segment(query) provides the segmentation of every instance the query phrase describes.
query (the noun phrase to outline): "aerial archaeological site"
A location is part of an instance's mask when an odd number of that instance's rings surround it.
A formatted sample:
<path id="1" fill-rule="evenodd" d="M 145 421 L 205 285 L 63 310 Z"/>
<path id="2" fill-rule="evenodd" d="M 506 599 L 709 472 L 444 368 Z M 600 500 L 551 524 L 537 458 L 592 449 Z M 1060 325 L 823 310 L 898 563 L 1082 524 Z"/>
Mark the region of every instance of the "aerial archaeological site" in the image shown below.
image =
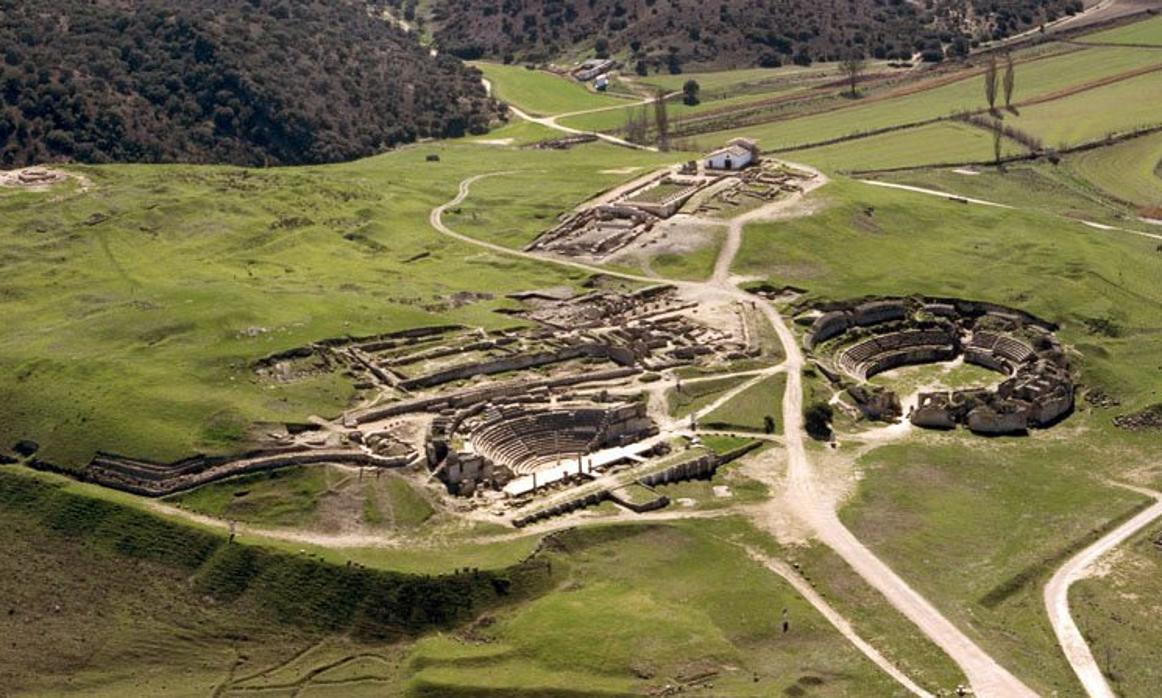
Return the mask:
<path id="1" fill-rule="evenodd" d="M 1162 696 L 1162 0 L 703 0 L 0 0 L 0 696 L 183 696 L 212 698 L 661 696 L 1097 698 Z"/>

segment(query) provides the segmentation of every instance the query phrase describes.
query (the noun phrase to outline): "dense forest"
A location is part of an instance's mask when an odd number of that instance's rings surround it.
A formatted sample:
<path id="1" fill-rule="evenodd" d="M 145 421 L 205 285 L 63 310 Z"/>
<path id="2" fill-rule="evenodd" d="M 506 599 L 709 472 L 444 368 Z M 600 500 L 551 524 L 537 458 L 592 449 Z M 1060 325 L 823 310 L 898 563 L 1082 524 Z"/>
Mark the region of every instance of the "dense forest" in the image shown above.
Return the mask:
<path id="1" fill-rule="evenodd" d="M 423 137 L 446 137 L 484 131 L 499 107 L 485 95 L 477 72 L 451 56 L 434 57 L 410 35 L 384 21 L 374 4 L 361 0 L 0 0 L 0 167 L 50 161 L 219 162 L 251 165 L 331 162 L 359 157 Z"/>
<path id="2" fill-rule="evenodd" d="M 680 72 L 684 67 L 717 68 L 778 65 L 840 59 L 856 53 L 875 58 L 911 59 L 917 53 L 930 62 L 966 52 L 977 41 L 1001 38 L 1083 8 L 1080 0 L 927 0 L 923 3 L 900 0 L 439 0 L 435 6 L 436 38 L 442 49 L 463 57 L 542 62 L 579 49 L 621 55 L 638 70 Z"/>

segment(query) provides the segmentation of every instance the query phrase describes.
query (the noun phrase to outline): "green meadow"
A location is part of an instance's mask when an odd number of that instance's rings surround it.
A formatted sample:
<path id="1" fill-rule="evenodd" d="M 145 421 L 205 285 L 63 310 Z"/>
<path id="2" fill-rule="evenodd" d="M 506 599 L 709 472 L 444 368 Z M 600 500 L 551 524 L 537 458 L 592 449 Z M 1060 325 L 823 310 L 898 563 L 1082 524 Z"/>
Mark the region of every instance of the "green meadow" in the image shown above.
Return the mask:
<path id="1" fill-rule="evenodd" d="M 1136 44 L 1162 47 L 1162 17 L 1155 17 L 1120 27 L 1087 35 L 1080 40 L 1089 43 Z"/>
<path id="2" fill-rule="evenodd" d="M 482 71 L 491 84 L 494 96 L 519 107 L 534 116 L 547 116 L 599 108 L 620 106 L 625 101 L 605 94 L 590 91 L 585 85 L 567 76 L 561 76 L 539 70 L 532 70 L 520 65 L 505 65 L 483 62 L 473 64 Z"/>
<path id="3" fill-rule="evenodd" d="M 957 112 L 979 110 L 987 108 L 982 78 L 976 74 L 957 81 L 895 97 L 867 97 L 823 113 L 780 120 L 699 137 L 700 143 L 740 136 L 755 137 L 765 149 L 794 147 L 894 126 L 949 116 Z M 1155 51 L 1124 47 L 1095 47 L 1068 51 L 1046 57 L 1040 55 L 1019 61 L 1016 67 L 1014 102 L 1046 97 L 1058 92 L 1148 66 L 1162 65 L 1162 56 Z M 1135 96 L 1128 105 L 1109 100 L 1113 94 L 1133 94 L 1121 82 L 1096 90 L 1101 96 L 1090 99 L 1085 91 L 1072 98 L 1083 104 L 1104 105 L 1106 117 L 1113 123 L 1137 124 L 1141 112 L 1153 104 L 1145 95 Z M 1020 108 L 1021 116 L 1012 122 L 1023 129 L 1029 111 L 1038 119 L 1051 119 L 1054 101 L 1046 104 Z M 1051 130 L 1042 126 L 1046 134 L 1037 133 L 1050 145 L 1058 145 Z M 1156 73 L 1124 81 L 1139 84 L 1158 79 Z M 1087 121 L 1101 121 L 1101 106 L 1094 106 L 1094 115 L 1086 117 Z M 1131 108 L 1132 115 L 1121 115 L 1121 109 Z M 1062 120 L 1069 123 L 1061 109 Z"/>
<path id="4" fill-rule="evenodd" d="M 502 296 L 510 291 L 581 282 L 581 274 L 486 252 L 440 236 L 428 224 L 428 211 L 453 197 L 461 180 L 473 174 L 502 171 L 510 174 L 479 182 L 479 197 L 448 215 L 448 222 L 468 233 L 519 246 L 553 223 L 556 214 L 625 178 L 619 167 L 657 167 L 676 158 L 595 144 L 561 153 L 444 142 L 415 147 L 344 165 L 257 171 L 223 167 L 131 166 L 77 168 L 93 182 L 91 192 L 0 193 L 0 249 L 6 272 L 0 283 L 0 306 L 7 323 L 0 345 L 0 399 L 10 407 L 0 425 L 0 443 L 29 438 L 43 444 L 42 457 L 68 467 L 83 464 L 99 449 L 156 459 L 175 459 L 197 452 L 231 452 L 245 444 L 247 424 L 257 421 L 300 421 L 312 414 L 335 416 L 355 397 L 349 382 L 333 375 L 284 384 L 257 380 L 251 363 L 266 355 L 328 337 L 362 335 L 448 322 L 495 328 L 512 322 L 493 311 L 511 304 Z M 490 297 L 465 306 L 446 301 L 455 292 L 486 290 Z"/>
<path id="5" fill-rule="evenodd" d="M 995 159 L 993 136 L 989 131 L 965 123 L 955 122 L 941 122 L 840 143 L 789 152 L 782 156 L 792 161 L 811 165 L 826 171 L 847 170 L 870 170 L 915 167 L 938 164 L 989 163 Z M 1002 143 L 1002 157 L 1022 154 L 1026 149 L 1007 138 Z"/>
<path id="6" fill-rule="evenodd" d="M 1162 131 L 1150 135 L 1124 141 L 1118 144 L 1078 153 L 1070 156 L 1066 161 L 1068 168 L 1103 192 L 1144 209 L 1162 209 Z"/>

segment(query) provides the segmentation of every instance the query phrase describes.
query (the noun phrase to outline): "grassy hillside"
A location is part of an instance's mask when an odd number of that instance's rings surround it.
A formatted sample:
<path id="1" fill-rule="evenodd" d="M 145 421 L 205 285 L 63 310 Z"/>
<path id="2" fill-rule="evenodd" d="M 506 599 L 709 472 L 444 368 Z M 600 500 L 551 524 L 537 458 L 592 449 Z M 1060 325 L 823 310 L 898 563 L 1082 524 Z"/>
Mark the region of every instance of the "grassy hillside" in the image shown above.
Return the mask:
<path id="1" fill-rule="evenodd" d="M 856 692 L 889 695 L 895 686 L 835 633 L 833 629 L 788 586 L 718 537 L 737 534 L 735 525 L 706 523 L 693 526 L 606 527 L 571 532 L 555 540 L 552 566 L 562 583 L 559 591 L 506 614 L 479 632 L 485 643 L 464 643 L 452 638 L 432 638 L 419 643 L 410 661 L 415 673 L 409 684 L 414 695 L 465 696 L 495 692 L 513 696 L 639 694 L 677 683 L 702 683 L 702 690 L 721 695 L 770 695 L 809 690 L 811 695 L 838 696 Z M 785 635 L 780 628 L 784 608 L 791 627 Z"/>
<path id="2" fill-rule="evenodd" d="M 552 115 L 598 108 L 620 106 L 625 102 L 615 97 L 589 91 L 585 85 L 567 76 L 560 76 L 538 70 L 531 70 L 523 66 L 480 62 L 474 64 L 491 83 L 492 93 L 497 99 L 510 103 L 535 116 Z"/>
<path id="3" fill-rule="evenodd" d="M 994 160 L 993 135 L 989 131 L 959 122 L 941 122 L 918 127 L 825 146 L 787 152 L 784 157 L 795 162 L 805 163 L 829 171 L 840 169 L 856 171 L 957 163 L 990 162 Z M 1002 145 L 1002 157 L 1025 153 L 1023 146 L 1006 138 Z"/>
<path id="4" fill-rule="evenodd" d="M 169 694 L 201 693 L 281 654 L 291 654 L 308 639 L 339 633 L 371 645 L 412 636 L 434 625 L 450 627 L 496 605 L 517 600 L 538 589 L 547 575 L 543 565 L 532 562 L 499 572 L 482 571 L 423 577 L 327 563 L 306 555 L 226 541 L 223 535 L 167 521 L 137 508 L 87 496 L 51 479 L 0 471 L 0 509 L 7 534 L 0 548 L 6 566 L 0 581 L 10 611 L 0 617 L 7 645 L 0 662 L 5 689 L 24 688 L 54 693 L 69 690 L 114 694 L 132 689 Z"/>
<path id="5" fill-rule="evenodd" d="M 420 138 L 449 137 L 485 131 L 496 114 L 496 106 L 485 94 L 478 73 L 450 57 L 434 56 L 411 35 L 376 16 L 367 0 L 277 2 L 268 0 L 239 3 L 216 0 L 194 3 L 154 0 L 133 3 L 62 0 L 49 7 L 7 3 L 0 39 L 4 52 L 0 76 L 0 166 L 26 165 L 49 161 L 227 163 L 253 165 L 329 162 L 367 156 Z"/>
<path id="6" fill-rule="evenodd" d="M 1071 0 L 1006 0 L 1002 2 L 971 1 L 966 12 L 965 2 L 935 1 L 920 10 L 906 3 L 851 2 L 841 9 L 801 0 L 774 5 L 753 0 L 675 1 L 658 5 L 652 0 L 606 0 L 508 3 L 440 0 L 433 5 L 436 42 L 445 50 L 467 58 L 490 57 L 543 62 L 598 51 L 611 52 L 642 71 L 677 73 L 690 66 L 742 67 L 808 64 L 814 60 L 834 60 L 854 47 L 870 57 L 910 59 L 915 51 L 924 50 L 931 61 L 966 52 L 973 42 L 998 38 L 1082 8 Z"/>
<path id="7" fill-rule="evenodd" d="M 515 227 L 514 244 L 522 244 L 577 202 L 625 178 L 618 168 L 673 162 L 673 158 L 595 144 L 562 152 L 528 151 L 471 144 L 408 149 L 344 166 L 259 171 L 206 167 L 116 167 L 83 169 L 93 187 L 42 193 L 0 190 L 0 251 L 6 271 L 0 292 L 7 327 L 0 346 L 0 399 L 9 407 L 0 426 L 0 444 L 30 437 L 46 447 L 42 457 L 66 465 L 82 465 L 98 448 L 156 459 L 174 459 L 197 451 L 230 452 L 246 445 L 246 426 L 255 420 L 300 421 L 311 413 L 335 415 L 354 397 L 347 381 L 330 376 L 278 383 L 258 380 L 249 366 L 265 355 L 328 337 L 371 334 L 423 325 L 459 322 L 496 328 L 512 321 L 491 311 L 505 305 L 504 292 L 580 281 L 582 275 L 485 253 L 439 236 L 428 224 L 429 209 L 453 197 L 461 178 L 495 170 L 513 174 L 480 182 L 483 216 L 466 207 L 448 220 L 466 231 L 503 239 L 506 224 Z M 485 290 L 491 295 L 466 305 L 449 301 L 454 293 Z M 440 154 L 440 162 L 425 162 L 428 153 Z"/>

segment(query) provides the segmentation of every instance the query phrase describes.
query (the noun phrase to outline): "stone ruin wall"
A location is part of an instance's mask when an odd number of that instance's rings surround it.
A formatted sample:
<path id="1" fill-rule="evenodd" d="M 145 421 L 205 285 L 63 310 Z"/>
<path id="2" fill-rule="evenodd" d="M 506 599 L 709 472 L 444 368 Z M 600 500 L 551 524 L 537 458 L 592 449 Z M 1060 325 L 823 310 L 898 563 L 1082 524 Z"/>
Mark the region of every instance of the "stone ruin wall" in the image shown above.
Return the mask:
<path id="1" fill-rule="evenodd" d="M 168 464 L 129 458 L 100 452 L 80 473 L 80 479 L 115 489 L 149 497 L 161 497 L 239 475 L 296 466 L 323 464 L 340 464 L 382 468 L 400 468 L 414 461 L 414 456 L 383 457 L 355 449 L 287 449 L 283 450 L 252 452 L 236 458 L 217 457 L 200 455 Z"/>
<path id="2" fill-rule="evenodd" d="M 1074 390 L 1067 356 L 1052 334 L 1058 326 L 1025 312 L 990 303 L 943 298 L 903 298 L 827 304 L 821 307 L 825 312 L 814 320 L 803 344 L 809 351 L 854 329 L 890 325 L 890 331 L 874 335 L 839 352 L 836 363 L 859 380 L 902 365 L 949 360 L 963 353 L 965 361 L 1009 375 L 996 391 L 977 389 L 921 394 L 919 404 L 908 417 L 915 426 L 950 430 L 960 424 L 980 434 L 1006 434 L 1051 426 L 1072 411 Z M 897 416 L 898 399 L 889 391 L 853 386 L 848 391 L 870 418 L 893 419 Z M 950 334 L 938 344 L 911 344 L 939 340 L 936 334 L 921 337 L 916 326 L 930 332 L 945 326 Z M 1033 345 L 1009 335 L 1007 331 L 1022 331 L 1034 336 Z M 1008 328 L 1005 332 L 978 328 L 982 321 Z M 843 382 L 839 375 L 826 368 L 825 373 L 832 382 Z M 921 311 L 935 319 L 919 322 L 914 317 Z M 963 345 L 958 333 L 966 332 L 973 340 Z"/>

